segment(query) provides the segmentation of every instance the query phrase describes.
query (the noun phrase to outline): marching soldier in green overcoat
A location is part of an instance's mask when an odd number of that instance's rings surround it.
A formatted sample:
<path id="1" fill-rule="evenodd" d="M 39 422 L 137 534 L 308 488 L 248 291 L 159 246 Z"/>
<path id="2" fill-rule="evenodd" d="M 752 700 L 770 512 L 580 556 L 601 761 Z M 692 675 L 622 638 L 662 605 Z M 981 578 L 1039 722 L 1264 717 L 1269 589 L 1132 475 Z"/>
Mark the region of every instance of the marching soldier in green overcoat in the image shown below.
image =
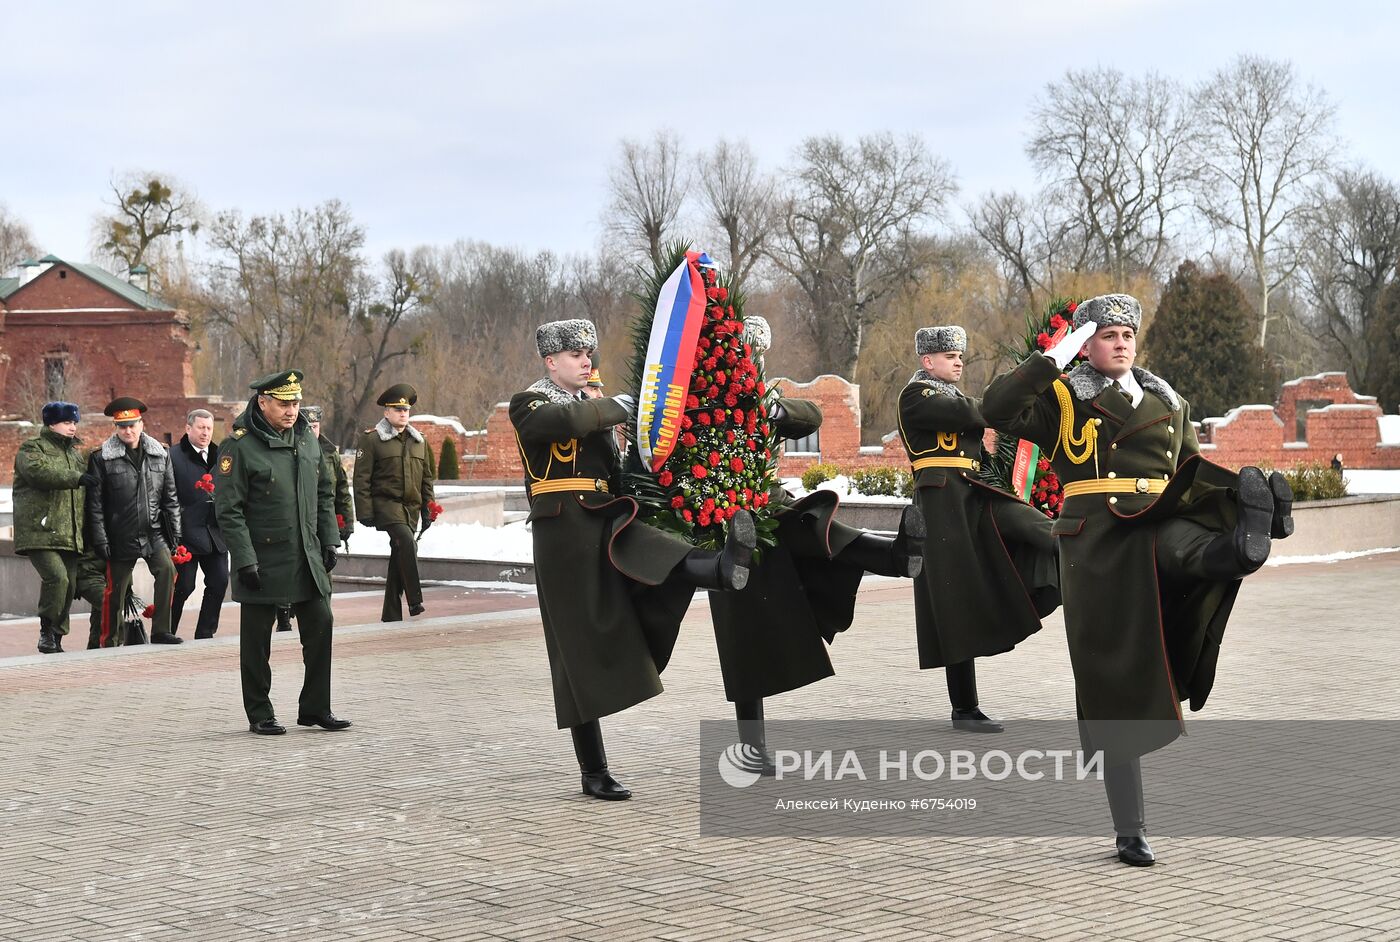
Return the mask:
<path id="1" fill-rule="evenodd" d="M 403 620 L 402 597 L 406 596 L 411 617 L 425 611 L 417 562 L 416 540 L 432 523 L 429 505 L 434 500 L 435 459 L 422 434 L 409 423 L 411 409 L 418 397 L 415 389 L 407 383 L 393 385 L 378 397 L 377 403 L 384 408 L 384 417 L 372 428 L 362 434 L 356 454 L 354 473 L 354 500 L 359 524 L 387 532 L 391 545 L 381 619 L 386 622 Z"/>
<path id="2" fill-rule="evenodd" d="M 69 630 L 69 611 L 75 597 L 78 561 L 84 546 L 84 477 L 86 462 L 78 447 L 77 430 L 79 419 L 78 405 L 55 400 L 42 406 L 43 427 L 38 436 L 21 443 L 14 461 L 13 507 L 14 511 L 14 548 L 17 555 L 27 556 L 41 579 L 38 613 L 40 620 L 38 651 L 44 654 L 62 653 L 62 640 Z"/>
<path id="3" fill-rule="evenodd" d="M 1065 621 L 1082 733 L 1087 748 L 1105 751 L 1105 786 L 1116 832 L 1118 858 L 1129 865 L 1148 866 L 1156 859 L 1146 839 L 1139 756 L 1171 743 L 1183 730 L 1180 701 L 1201 710 L 1212 687 L 1226 622 L 1242 578 L 1266 562 L 1272 540 L 1292 533 L 1291 491 L 1282 476 L 1246 466 L 1238 474 L 1202 459 L 1188 403 L 1164 379 L 1134 365 L 1141 307 L 1131 295 L 1111 294 L 1087 300 L 1074 311 L 1073 331 L 1047 354 L 1036 353 L 989 384 L 982 411 L 993 427 L 1035 442 L 1048 454 L 1064 487 L 1065 501 L 1053 531 L 1059 547 Z M 1088 359 L 1065 376 L 1060 372 L 1077 354 Z"/>
<path id="4" fill-rule="evenodd" d="M 293 368 L 266 376 L 251 385 L 255 393 L 222 446 L 217 466 L 216 511 L 234 569 L 233 599 L 240 603 L 240 659 L 243 697 L 251 731 L 261 735 L 283 735 L 270 699 L 271 673 L 269 662 L 272 631 L 278 605 L 290 605 L 298 621 L 306 677 L 299 699 L 297 724 L 338 731 L 351 725 L 331 712 L 332 613 L 330 572 L 335 566 L 339 534 L 335 519 L 333 478 L 325 473 L 321 448 L 300 410 L 303 373 Z"/>
<path id="5" fill-rule="evenodd" d="M 915 499 L 930 534 L 925 547 L 925 567 L 915 581 L 915 607 L 920 669 L 944 668 L 954 728 L 976 732 L 999 733 L 1003 727 L 980 710 L 974 659 L 1008 651 L 1041 627 L 1041 619 L 1059 605 L 1058 579 L 1050 519 L 1023 501 L 984 482 L 979 475 L 985 425 L 978 400 L 966 396 L 959 387 L 967 345 L 966 331 L 958 325 L 920 328 L 915 335 L 915 351 L 921 365 L 901 393 L 898 412 L 901 437 L 913 468 Z"/>
<path id="6" fill-rule="evenodd" d="M 823 489 L 796 500 L 777 482 L 769 491 L 770 514 L 777 520 L 776 545 L 765 549 L 760 562 L 750 567 L 748 583 L 741 591 L 712 593 L 709 601 L 726 698 L 733 702 L 742 745 L 740 764 L 764 774 L 773 774 L 774 766 L 766 745 L 764 699 L 811 684 L 835 673 L 826 647 L 853 621 L 856 594 L 865 572 L 908 578 L 922 567 L 922 542 L 925 532 L 921 516 L 909 509 L 902 517 L 898 535 L 894 538 L 850 527 L 836 519 L 839 496 Z M 816 403 L 798 398 L 774 395 L 768 406 L 768 419 L 781 438 L 801 439 L 819 430 L 823 417 Z M 771 345 L 771 329 L 764 318 L 745 317 L 745 339 L 755 357 L 761 357 Z"/>
<path id="7" fill-rule="evenodd" d="M 552 677 L 557 726 L 571 731 L 585 795 L 606 800 L 624 800 L 632 794 L 609 773 L 599 720 L 661 693 L 660 674 L 670 657 L 682 618 L 697 587 L 730 590 L 744 586 L 757 536 L 752 517 L 743 511 L 730 520 L 724 550 L 698 550 L 676 536 L 637 522 L 638 504 L 633 498 L 619 495 L 620 465 L 613 429 L 635 413 L 635 398 L 627 395 L 594 399 L 584 394 L 598 340 L 594 325 L 585 319 L 546 323 L 536 331 L 536 344 L 548 375 L 511 399 L 509 410 L 524 468 L 533 539 L 536 584 Z"/>

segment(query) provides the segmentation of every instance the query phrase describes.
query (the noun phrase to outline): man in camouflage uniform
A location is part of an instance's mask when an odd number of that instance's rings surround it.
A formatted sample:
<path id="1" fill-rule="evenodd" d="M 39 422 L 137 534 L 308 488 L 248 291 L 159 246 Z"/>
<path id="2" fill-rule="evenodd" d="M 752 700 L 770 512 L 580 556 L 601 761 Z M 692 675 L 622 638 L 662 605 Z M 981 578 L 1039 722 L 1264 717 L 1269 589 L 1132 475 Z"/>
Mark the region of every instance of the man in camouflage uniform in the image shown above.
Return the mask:
<path id="1" fill-rule="evenodd" d="M 236 575 L 232 596 L 240 605 L 240 663 L 243 698 L 251 732 L 261 735 L 283 735 L 270 699 L 271 673 L 269 663 L 272 631 L 278 605 L 290 606 L 299 623 L 305 678 L 299 701 L 297 724 L 339 731 L 352 725 L 331 712 L 332 617 L 330 572 L 335 566 L 339 533 L 334 516 L 334 479 L 325 472 L 320 445 L 300 411 L 303 371 L 292 369 L 265 376 L 251 385 L 254 394 L 221 448 L 216 477 L 216 511 Z"/>
<path id="2" fill-rule="evenodd" d="M 75 596 L 78 559 L 84 547 L 85 461 L 78 447 L 77 430 L 80 414 L 76 404 L 60 401 L 47 403 L 42 409 L 43 428 L 39 435 L 21 444 L 15 457 L 13 493 L 15 554 L 28 557 L 41 580 L 38 610 L 40 621 L 38 651 L 43 654 L 62 653 L 62 640 L 69 630 L 69 611 Z"/>
<path id="3" fill-rule="evenodd" d="M 1004 728 L 979 707 L 974 659 L 1008 651 L 1042 626 L 1039 620 L 1059 605 L 1058 580 L 1050 519 L 1015 496 L 986 484 L 980 477 L 985 423 L 978 400 L 967 397 L 959 387 L 967 344 L 967 333 L 961 326 L 921 327 L 915 335 L 915 351 L 921 366 L 900 394 L 899 430 L 913 469 L 916 502 L 928 529 L 924 570 L 915 579 L 915 606 L 920 668 L 944 668 L 954 728 L 992 734 Z"/>
<path id="4" fill-rule="evenodd" d="M 720 551 L 699 550 L 674 535 L 637 522 L 638 506 L 634 498 L 618 496 L 621 469 L 612 429 L 635 414 L 635 399 L 628 395 L 593 399 L 584 393 L 598 339 L 593 323 L 583 319 L 546 323 L 536 331 L 536 344 L 548 375 L 511 399 L 509 412 L 517 437 L 529 499 L 537 591 L 552 677 L 558 728 L 570 730 L 580 768 L 583 794 L 605 800 L 624 800 L 632 794 L 609 773 L 599 720 L 661 693 L 660 673 L 669 660 L 681 620 L 697 587 L 723 590 L 743 588 L 757 537 L 752 516 L 742 511 L 729 522 L 725 548 Z"/>
<path id="5" fill-rule="evenodd" d="M 354 502 L 360 526 L 387 531 L 391 546 L 381 618 L 383 622 L 403 621 L 402 598 L 407 597 L 410 617 L 425 611 L 417 562 L 416 539 L 432 525 L 429 504 L 434 500 L 435 459 L 422 434 L 409 423 L 410 412 L 418 397 L 415 388 L 403 382 L 390 387 L 376 401 L 384 410 L 384 417 L 374 427 L 364 432 L 358 445 L 354 471 Z"/>
<path id="6" fill-rule="evenodd" d="M 1031 440 L 1047 452 L 1064 487 L 1065 503 L 1052 529 L 1059 547 L 1066 628 L 1084 746 L 1105 753 L 1105 784 L 1121 862 L 1135 866 L 1150 866 L 1156 858 L 1146 839 L 1140 757 L 1173 741 L 1184 729 L 1179 702 L 1189 700 L 1192 711 L 1202 709 L 1212 687 L 1225 626 L 1242 578 L 1264 565 L 1273 539 L 1292 533 L 1291 491 L 1282 476 L 1246 466 L 1236 473 L 1202 459 L 1188 404 L 1164 379 L 1134 365 L 1141 308 L 1137 300 L 1121 293 L 1086 300 L 1074 311 L 1073 330 L 1055 349 L 1033 355 L 988 385 L 982 411 L 993 428 Z M 1088 359 L 1064 376 L 1061 371 L 1076 355 Z"/>

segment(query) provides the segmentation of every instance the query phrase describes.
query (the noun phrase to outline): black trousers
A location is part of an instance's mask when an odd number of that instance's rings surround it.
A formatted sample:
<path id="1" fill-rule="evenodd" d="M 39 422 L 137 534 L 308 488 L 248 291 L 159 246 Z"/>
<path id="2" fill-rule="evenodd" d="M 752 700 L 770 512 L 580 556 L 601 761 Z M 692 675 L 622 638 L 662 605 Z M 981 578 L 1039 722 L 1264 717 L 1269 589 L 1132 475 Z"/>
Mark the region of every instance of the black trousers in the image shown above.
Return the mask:
<path id="1" fill-rule="evenodd" d="M 331 713 L 330 692 L 333 618 L 328 597 L 317 597 L 294 603 L 290 606 L 297 619 L 305 673 L 299 703 L 299 716 L 321 717 Z M 274 718 L 275 712 L 269 697 L 272 678 L 270 665 L 271 641 L 278 605 L 240 603 L 240 670 L 244 705 L 250 724 Z"/>
<path id="2" fill-rule="evenodd" d="M 177 572 L 171 618 L 171 633 L 178 633 L 183 606 L 195 589 L 196 567 L 204 573 L 204 590 L 194 638 L 212 638 L 217 631 L 220 612 L 229 582 L 229 561 L 226 553 L 198 554 L 190 561 L 177 567 Z"/>
<path id="3" fill-rule="evenodd" d="M 402 596 L 406 596 L 409 606 L 422 604 L 423 598 L 417 563 L 415 531 L 406 524 L 392 524 L 384 528 L 389 536 L 391 545 L 381 620 L 386 622 L 403 620 Z"/>

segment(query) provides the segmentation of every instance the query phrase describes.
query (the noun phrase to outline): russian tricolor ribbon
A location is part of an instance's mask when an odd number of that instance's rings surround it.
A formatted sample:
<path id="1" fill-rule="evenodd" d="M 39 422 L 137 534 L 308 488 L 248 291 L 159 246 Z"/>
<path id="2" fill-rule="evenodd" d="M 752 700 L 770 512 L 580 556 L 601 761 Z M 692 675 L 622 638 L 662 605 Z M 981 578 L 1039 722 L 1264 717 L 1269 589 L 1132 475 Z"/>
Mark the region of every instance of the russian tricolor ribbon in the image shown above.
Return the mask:
<path id="1" fill-rule="evenodd" d="M 707 302 L 704 283 L 700 269 L 713 264 L 706 254 L 688 251 L 684 260 L 666 280 L 659 294 L 652 324 L 639 394 L 637 421 L 637 437 L 640 459 L 653 472 L 658 472 L 673 451 L 679 439 L 682 414 L 693 371 L 695 350 L 703 322 Z"/>

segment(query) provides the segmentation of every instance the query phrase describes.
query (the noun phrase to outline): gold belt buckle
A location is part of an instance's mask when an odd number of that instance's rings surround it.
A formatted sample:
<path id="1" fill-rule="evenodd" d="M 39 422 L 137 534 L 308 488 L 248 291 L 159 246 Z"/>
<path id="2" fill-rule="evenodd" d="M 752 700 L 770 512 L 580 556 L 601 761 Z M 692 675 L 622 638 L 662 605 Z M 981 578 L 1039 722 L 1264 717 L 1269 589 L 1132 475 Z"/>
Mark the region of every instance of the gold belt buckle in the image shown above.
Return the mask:
<path id="1" fill-rule="evenodd" d="M 603 489 L 604 482 L 600 479 L 595 479 L 594 482 L 595 492 L 601 492 Z M 1145 490 L 1145 480 L 1142 483 Z"/>
<path id="2" fill-rule="evenodd" d="M 971 463 L 971 470 L 980 471 L 980 461 L 974 459 Z"/>
<path id="3" fill-rule="evenodd" d="M 1149 492 L 1149 483 L 1147 479 L 1139 477 L 1141 478 L 1136 479 L 1136 486 L 1135 484 L 1136 493 L 1145 494 Z"/>

